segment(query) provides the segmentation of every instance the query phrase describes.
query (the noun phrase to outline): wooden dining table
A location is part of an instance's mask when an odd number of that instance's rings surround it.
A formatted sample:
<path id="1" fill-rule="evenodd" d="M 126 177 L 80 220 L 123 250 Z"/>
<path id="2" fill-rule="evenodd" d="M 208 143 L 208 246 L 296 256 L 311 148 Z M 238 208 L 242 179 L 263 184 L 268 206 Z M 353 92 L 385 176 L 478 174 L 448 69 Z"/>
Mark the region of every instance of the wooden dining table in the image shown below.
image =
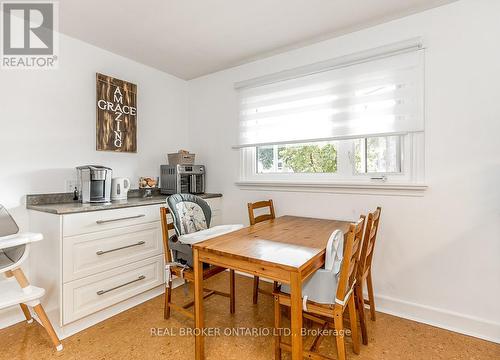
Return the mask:
<path id="1" fill-rule="evenodd" d="M 203 263 L 215 265 L 269 279 L 283 283 L 290 284 L 291 306 L 291 338 L 292 360 L 298 360 L 303 358 L 302 329 L 302 283 L 318 269 L 324 265 L 326 246 L 330 236 L 334 230 L 338 229 L 347 234 L 351 222 L 334 220 L 289 216 L 283 216 L 275 219 L 263 222 L 223 235 L 193 245 L 195 302 L 195 358 L 199 360 L 204 359 L 204 340 L 203 333 L 204 323 L 203 300 Z"/>

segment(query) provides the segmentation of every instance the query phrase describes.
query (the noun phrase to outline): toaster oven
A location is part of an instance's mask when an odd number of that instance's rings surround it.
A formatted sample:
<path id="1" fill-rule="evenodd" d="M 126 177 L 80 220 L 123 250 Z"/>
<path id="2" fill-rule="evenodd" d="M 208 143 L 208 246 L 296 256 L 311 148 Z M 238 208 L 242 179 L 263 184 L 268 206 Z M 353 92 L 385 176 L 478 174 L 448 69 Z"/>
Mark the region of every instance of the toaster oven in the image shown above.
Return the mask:
<path id="1" fill-rule="evenodd" d="M 205 192 L 205 165 L 161 165 L 160 190 L 162 194 L 188 193 L 195 194 L 200 194 Z"/>

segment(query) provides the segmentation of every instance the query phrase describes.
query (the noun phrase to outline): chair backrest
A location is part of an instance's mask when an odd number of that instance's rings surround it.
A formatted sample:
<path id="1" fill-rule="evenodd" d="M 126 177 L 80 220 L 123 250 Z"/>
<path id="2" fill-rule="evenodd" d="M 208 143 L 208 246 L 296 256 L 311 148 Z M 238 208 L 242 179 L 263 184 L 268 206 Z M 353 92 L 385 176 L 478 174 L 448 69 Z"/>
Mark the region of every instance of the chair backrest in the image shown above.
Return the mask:
<path id="1" fill-rule="evenodd" d="M 373 212 L 368 214 L 361 253 L 360 261 L 359 263 L 360 267 L 359 272 L 360 270 L 359 276 L 364 275 L 371 267 L 374 249 L 377 235 L 381 212 L 381 207 L 377 207 L 377 209 Z"/>
<path id="2" fill-rule="evenodd" d="M 267 200 L 269 201 L 261 201 L 253 203 L 248 203 L 248 212 L 250 225 L 255 225 L 255 224 L 263 221 L 275 219 L 275 214 L 273 202 L 272 200 Z M 267 214 L 260 215 L 256 217 L 254 211 L 256 209 L 265 208 L 268 207 L 269 209 L 269 213 Z"/>
<path id="3" fill-rule="evenodd" d="M 353 288 L 357 277 L 359 257 L 362 245 L 362 241 L 365 218 L 365 216 L 361 216 L 357 222 L 351 224 L 344 245 L 344 256 L 339 275 L 336 298 L 341 301 L 345 300 L 349 293 Z"/>
<path id="4" fill-rule="evenodd" d="M 175 194 L 169 196 L 167 199 L 167 203 L 174 221 L 174 227 L 177 234 L 179 236 L 210 228 L 211 216 L 211 209 L 207 202 L 198 196 L 191 194 Z"/>
<path id="5" fill-rule="evenodd" d="M 160 207 L 160 216 L 162 228 L 162 233 L 164 252 L 165 262 L 168 263 L 172 262 L 172 257 L 171 252 L 169 246 L 169 230 L 175 230 L 173 222 L 169 222 L 167 214 L 170 214 L 170 210 L 166 207 Z"/>
<path id="6" fill-rule="evenodd" d="M 0 237 L 2 237 L 12 235 L 18 233 L 19 231 L 17 224 L 6 209 L 0 204 Z"/>
<path id="7" fill-rule="evenodd" d="M 9 269 L 14 265 L 20 261 L 25 253 L 26 249 L 26 244 L 19 245 L 0 249 L 0 272 L 4 272 L 6 268 Z M 10 236 L 18 233 L 19 231 L 17 224 L 6 209 L 0 204 L 0 238 Z"/>
<path id="8" fill-rule="evenodd" d="M 4 272 L 11 269 L 12 267 L 21 265 L 22 260 L 26 259 L 25 258 L 27 244 L 22 244 L 24 245 L 20 245 L 4 249 L 0 249 L 0 273 Z"/>

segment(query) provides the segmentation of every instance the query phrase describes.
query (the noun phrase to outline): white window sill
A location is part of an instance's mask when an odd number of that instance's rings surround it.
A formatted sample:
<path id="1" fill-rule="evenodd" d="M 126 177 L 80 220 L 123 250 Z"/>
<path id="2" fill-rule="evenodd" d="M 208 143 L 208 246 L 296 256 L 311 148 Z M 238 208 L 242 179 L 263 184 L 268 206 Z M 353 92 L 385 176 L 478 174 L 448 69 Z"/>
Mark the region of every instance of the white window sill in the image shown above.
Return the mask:
<path id="1" fill-rule="evenodd" d="M 428 186 L 424 184 L 392 183 L 344 182 L 297 181 L 269 180 L 241 180 L 236 182 L 237 186 L 244 190 L 266 190 L 279 191 L 302 192 L 336 193 L 355 194 L 391 195 L 396 196 L 423 196 Z"/>

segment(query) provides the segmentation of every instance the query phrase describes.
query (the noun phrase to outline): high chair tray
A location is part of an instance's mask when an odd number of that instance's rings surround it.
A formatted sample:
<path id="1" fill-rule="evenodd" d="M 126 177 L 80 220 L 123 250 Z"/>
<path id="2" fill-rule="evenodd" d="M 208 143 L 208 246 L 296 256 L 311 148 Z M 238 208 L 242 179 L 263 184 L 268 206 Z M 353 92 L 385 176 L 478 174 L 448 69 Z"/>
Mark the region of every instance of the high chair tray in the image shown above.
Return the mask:
<path id="1" fill-rule="evenodd" d="M 220 225 L 212 227 L 208 229 L 195 232 L 190 234 L 182 235 L 178 238 L 181 243 L 190 245 L 216 237 L 225 234 L 235 231 L 239 230 L 244 227 L 242 224 L 232 224 L 230 225 Z"/>
<path id="2" fill-rule="evenodd" d="M 39 233 L 20 233 L 16 234 L 2 237 L 0 237 L 0 249 L 3 249 L 29 243 L 42 240 L 43 239 L 43 235 Z"/>

